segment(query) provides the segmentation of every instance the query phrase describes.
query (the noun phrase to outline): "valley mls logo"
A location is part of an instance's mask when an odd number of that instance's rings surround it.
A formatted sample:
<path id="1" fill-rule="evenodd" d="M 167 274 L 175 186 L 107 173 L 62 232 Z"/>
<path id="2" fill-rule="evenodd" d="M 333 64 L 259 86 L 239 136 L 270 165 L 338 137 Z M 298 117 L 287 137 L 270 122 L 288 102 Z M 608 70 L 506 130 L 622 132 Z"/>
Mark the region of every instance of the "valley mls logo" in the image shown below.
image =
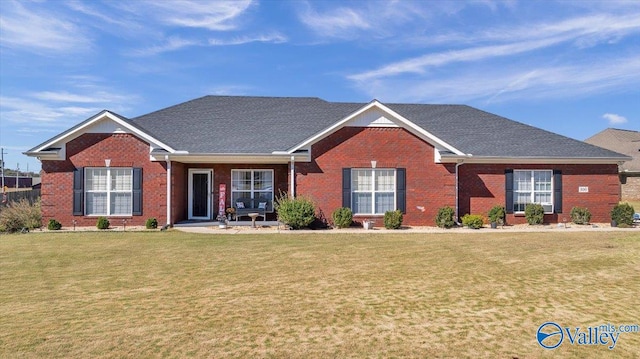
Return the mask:
<path id="1" fill-rule="evenodd" d="M 638 332 L 640 328 L 638 324 L 615 326 L 611 324 L 607 324 L 591 327 L 580 328 L 562 327 L 558 324 L 554 322 L 546 322 L 539 326 L 537 331 L 536 338 L 540 346 L 546 349 L 552 350 L 560 346 L 566 338 L 571 345 L 585 345 L 589 346 L 596 345 L 602 345 L 607 346 L 610 350 L 614 349 L 619 339 L 621 333 Z"/>
<path id="2" fill-rule="evenodd" d="M 548 349 L 554 349 L 558 347 L 563 342 L 564 336 L 562 329 L 559 325 L 553 322 L 546 322 L 539 327 L 537 333 L 537 341 L 543 348 Z"/>

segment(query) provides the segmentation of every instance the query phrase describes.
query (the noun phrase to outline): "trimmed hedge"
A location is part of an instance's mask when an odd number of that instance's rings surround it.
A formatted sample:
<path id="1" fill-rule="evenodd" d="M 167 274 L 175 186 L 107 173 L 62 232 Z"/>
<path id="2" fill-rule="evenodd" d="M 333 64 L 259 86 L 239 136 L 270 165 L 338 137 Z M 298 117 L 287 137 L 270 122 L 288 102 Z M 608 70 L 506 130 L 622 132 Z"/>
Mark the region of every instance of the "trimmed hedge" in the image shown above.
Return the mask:
<path id="1" fill-rule="evenodd" d="M 540 204 L 534 203 L 530 203 L 525 206 L 525 217 L 530 225 L 536 225 L 543 224 L 544 220 L 544 207 Z"/>
<path id="2" fill-rule="evenodd" d="M 589 210 L 583 207 L 579 207 L 575 206 L 577 207 L 573 207 L 570 213 L 571 218 L 573 223 L 581 225 L 582 224 L 587 224 L 589 223 L 591 218 L 591 214 Z"/>
<path id="3" fill-rule="evenodd" d="M 110 225 L 110 224 L 109 220 L 105 217 L 99 217 L 97 221 L 96 227 L 99 229 L 103 230 L 104 229 L 108 229 Z"/>
<path id="4" fill-rule="evenodd" d="M 332 218 L 335 226 L 339 228 L 347 228 L 351 226 L 353 218 L 353 214 L 351 209 L 346 207 L 342 207 L 335 210 L 332 214 Z"/>
<path id="5" fill-rule="evenodd" d="M 289 198 L 285 192 L 276 200 L 275 207 L 277 211 L 279 220 L 293 229 L 299 229 L 307 227 L 316 219 L 315 214 L 315 204 L 309 199 L 301 196 L 293 198 Z"/>
<path id="6" fill-rule="evenodd" d="M 629 226 L 633 226 L 633 216 L 635 212 L 634 207 L 626 203 L 616 205 L 611 212 L 611 219 L 617 222 L 618 225 L 623 224 Z"/>
<path id="7" fill-rule="evenodd" d="M 435 219 L 437 226 L 443 228 L 452 228 L 455 224 L 454 217 L 455 213 L 454 209 L 448 206 L 439 208 L 438 213 Z"/>
<path id="8" fill-rule="evenodd" d="M 145 227 L 148 229 L 156 229 L 158 225 L 157 219 L 155 218 L 150 218 L 146 220 Z"/>
<path id="9" fill-rule="evenodd" d="M 463 225 L 473 229 L 478 229 L 483 227 L 484 223 L 483 217 L 480 215 L 467 214 L 462 217 L 462 223 Z"/>
<path id="10" fill-rule="evenodd" d="M 402 223 L 403 219 L 403 215 L 401 211 L 400 210 L 397 210 L 393 211 L 386 211 L 384 215 L 384 225 L 386 229 L 397 229 L 401 228 Z"/>
<path id="11" fill-rule="evenodd" d="M 60 230 L 62 227 L 61 223 L 54 219 L 50 219 L 47 226 L 48 230 Z"/>

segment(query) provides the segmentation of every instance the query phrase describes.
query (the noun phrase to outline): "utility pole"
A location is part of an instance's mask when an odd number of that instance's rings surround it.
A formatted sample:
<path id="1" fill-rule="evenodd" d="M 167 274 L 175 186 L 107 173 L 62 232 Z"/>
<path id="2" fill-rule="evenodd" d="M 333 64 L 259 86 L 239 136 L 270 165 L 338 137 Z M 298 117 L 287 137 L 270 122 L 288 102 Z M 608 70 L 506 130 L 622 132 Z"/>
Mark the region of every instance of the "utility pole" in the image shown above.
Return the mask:
<path id="1" fill-rule="evenodd" d="M 0 148 L 0 168 L 2 172 L 2 184 L 2 193 L 6 192 L 5 191 L 5 178 L 4 173 L 5 175 L 4 166 L 4 156 L 5 152 L 3 148 Z"/>
<path id="2" fill-rule="evenodd" d="M 17 163 L 16 174 L 16 190 L 20 189 L 19 188 L 19 172 L 20 168 L 19 167 L 19 163 Z"/>

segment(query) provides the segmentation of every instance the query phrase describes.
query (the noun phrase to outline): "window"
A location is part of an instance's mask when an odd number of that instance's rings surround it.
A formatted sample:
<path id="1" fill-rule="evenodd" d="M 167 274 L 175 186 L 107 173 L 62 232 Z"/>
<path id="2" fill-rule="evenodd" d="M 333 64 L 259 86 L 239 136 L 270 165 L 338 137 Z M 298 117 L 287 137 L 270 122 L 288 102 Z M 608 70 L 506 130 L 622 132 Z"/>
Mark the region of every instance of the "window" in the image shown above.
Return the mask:
<path id="1" fill-rule="evenodd" d="M 133 197 L 133 170 L 130 168 L 85 168 L 85 215 L 132 215 Z"/>
<path id="2" fill-rule="evenodd" d="M 269 199 L 268 210 L 271 211 L 273 207 L 272 207 L 274 192 L 273 193 L 274 174 L 273 170 L 232 170 L 231 193 L 231 203 L 235 203 L 240 198 L 251 198 L 255 199 L 262 198 Z M 255 203 L 256 208 L 259 203 Z"/>
<path id="3" fill-rule="evenodd" d="M 541 204 L 544 208 L 546 213 L 553 213 L 553 172 L 550 170 L 535 170 L 531 171 L 515 170 L 513 173 L 514 182 L 513 191 L 514 212 L 524 212 L 526 204 L 531 203 L 536 203 Z"/>
<path id="4" fill-rule="evenodd" d="M 351 176 L 351 205 L 352 211 L 356 214 L 383 214 L 387 211 L 396 210 L 396 170 L 392 169 L 352 169 Z"/>

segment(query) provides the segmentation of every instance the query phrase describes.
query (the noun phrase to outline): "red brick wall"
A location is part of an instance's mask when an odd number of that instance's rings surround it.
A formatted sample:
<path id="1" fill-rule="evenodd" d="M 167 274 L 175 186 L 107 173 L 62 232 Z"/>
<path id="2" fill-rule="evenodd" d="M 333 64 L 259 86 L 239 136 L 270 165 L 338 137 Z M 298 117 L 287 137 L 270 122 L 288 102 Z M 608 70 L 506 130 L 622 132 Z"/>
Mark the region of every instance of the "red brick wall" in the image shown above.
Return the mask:
<path id="1" fill-rule="evenodd" d="M 345 127 L 312 146 L 312 163 L 296 162 L 296 194 L 309 197 L 316 202 L 319 214 L 330 220 L 333 211 L 342 206 L 342 168 L 371 168 L 371 160 L 377 160 L 377 168 L 406 168 L 406 183 L 407 187 L 406 212 L 403 223 L 409 225 L 433 225 L 438 208 L 445 205 L 453 206 L 455 201 L 455 187 L 454 165 L 434 164 L 434 148 L 406 130 L 398 128 L 379 128 Z M 382 225 L 381 217 L 376 225 Z M 423 211 L 416 207 L 423 207 Z"/>
<path id="2" fill-rule="evenodd" d="M 64 227 L 73 227 L 73 220 L 77 221 L 77 226 L 96 226 L 97 217 L 79 216 L 73 216 L 73 172 L 75 168 L 86 167 L 105 167 L 105 159 L 111 159 L 110 167 L 142 167 L 143 183 L 143 205 L 142 216 L 125 216 L 109 217 L 112 226 L 122 226 L 122 219 L 127 219 L 127 225 L 144 225 L 147 219 L 153 217 L 157 218 L 159 223 L 163 223 L 166 219 L 166 183 L 165 162 L 150 162 L 149 157 L 149 144 L 132 135 L 126 134 L 84 134 L 66 144 L 67 159 L 63 161 L 42 161 L 42 185 L 41 189 L 43 222 L 45 226 L 49 219 L 55 219 L 61 222 Z"/>
<path id="3" fill-rule="evenodd" d="M 486 215 L 489 209 L 494 205 L 498 204 L 505 205 L 505 169 L 553 169 L 562 171 L 563 197 L 563 214 L 545 215 L 545 222 L 551 223 L 567 221 L 571 222 L 570 213 L 573 206 L 587 207 L 593 215 L 591 221 L 595 223 L 600 222 L 606 223 L 610 221 L 609 213 L 611 209 L 620 199 L 620 189 L 616 165 L 490 165 L 465 164 L 459 167 L 460 181 L 460 216 L 469 213 Z M 513 224 L 526 223 L 526 219 L 522 216 L 508 215 L 507 222 Z M 583 193 L 578 192 L 578 186 L 589 186 L 589 193 Z"/>

